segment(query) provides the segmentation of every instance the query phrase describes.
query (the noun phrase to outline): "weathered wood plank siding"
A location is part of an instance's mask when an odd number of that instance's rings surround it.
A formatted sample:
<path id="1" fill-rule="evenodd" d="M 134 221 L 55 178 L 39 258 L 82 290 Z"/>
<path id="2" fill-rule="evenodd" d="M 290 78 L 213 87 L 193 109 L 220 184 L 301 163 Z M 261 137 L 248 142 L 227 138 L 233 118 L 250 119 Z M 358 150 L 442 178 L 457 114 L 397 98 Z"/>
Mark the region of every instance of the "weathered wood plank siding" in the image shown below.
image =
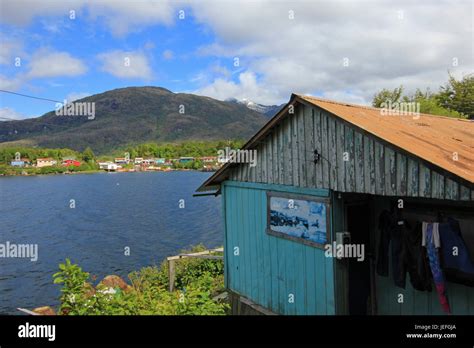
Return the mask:
<path id="1" fill-rule="evenodd" d="M 404 196 L 466 201 L 474 200 L 474 190 L 462 181 L 453 176 L 449 177 L 437 171 L 421 160 L 409 155 L 344 121 L 317 107 L 297 104 L 293 114 L 288 115 L 257 147 L 257 166 L 250 170 L 248 164 L 242 164 L 233 168 L 230 172 L 230 180 L 280 184 L 314 188 L 322 188 L 345 192 L 367 193 L 388 196 Z M 316 164 L 313 163 L 313 152 L 316 148 L 323 158 Z"/>

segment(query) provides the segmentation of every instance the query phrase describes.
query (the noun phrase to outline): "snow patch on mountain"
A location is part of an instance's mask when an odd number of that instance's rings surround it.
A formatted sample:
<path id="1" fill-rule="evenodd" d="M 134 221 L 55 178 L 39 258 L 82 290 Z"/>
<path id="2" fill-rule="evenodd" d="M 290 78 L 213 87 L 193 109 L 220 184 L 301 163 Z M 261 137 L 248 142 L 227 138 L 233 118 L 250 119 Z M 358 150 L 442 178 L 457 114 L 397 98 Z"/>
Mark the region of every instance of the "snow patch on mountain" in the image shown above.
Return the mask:
<path id="1" fill-rule="evenodd" d="M 230 98 L 225 101 L 232 102 L 244 105 L 248 108 L 255 111 L 265 115 L 269 117 L 273 117 L 281 108 L 284 104 L 278 105 L 266 105 L 260 104 L 246 98 L 239 100 L 235 98 Z"/>

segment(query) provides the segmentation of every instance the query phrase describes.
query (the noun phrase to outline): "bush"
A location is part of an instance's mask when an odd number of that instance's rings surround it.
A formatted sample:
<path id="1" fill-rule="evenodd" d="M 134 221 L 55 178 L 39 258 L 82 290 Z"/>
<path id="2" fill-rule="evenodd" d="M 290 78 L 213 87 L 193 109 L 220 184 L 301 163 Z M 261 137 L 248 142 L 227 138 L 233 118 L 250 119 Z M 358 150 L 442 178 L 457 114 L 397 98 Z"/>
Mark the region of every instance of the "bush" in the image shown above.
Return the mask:
<path id="1" fill-rule="evenodd" d="M 123 291 L 118 288 L 111 291 L 100 284 L 95 287 L 89 282 L 89 274 L 85 272 L 77 265 L 73 264 L 67 259 L 65 263 L 59 266 L 60 271 L 53 275 L 54 284 L 62 284 L 59 313 L 67 315 L 221 315 L 226 314 L 229 308 L 228 304 L 212 299 L 216 294 L 224 289 L 222 260 L 188 259 L 179 260 L 176 265 L 176 291 L 168 292 L 168 271 L 166 261 L 159 267 L 146 267 L 129 275 L 132 286 L 129 290 Z M 186 252 L 194 252 L 206 249 L 200 245 Z"/>

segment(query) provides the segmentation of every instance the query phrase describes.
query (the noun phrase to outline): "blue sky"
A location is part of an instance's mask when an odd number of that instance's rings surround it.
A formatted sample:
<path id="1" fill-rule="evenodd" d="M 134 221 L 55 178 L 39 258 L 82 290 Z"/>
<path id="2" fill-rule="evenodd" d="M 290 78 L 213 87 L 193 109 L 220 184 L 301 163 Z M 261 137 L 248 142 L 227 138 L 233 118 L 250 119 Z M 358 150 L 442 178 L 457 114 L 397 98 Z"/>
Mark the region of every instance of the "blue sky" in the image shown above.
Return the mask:
<path id="1" fill-rule="evenodd" d="M 51 72 L 45 76 L 28 79 L 17 88 L 9 88 L 17 92 L 61 101 L 68 97 L 83 96 L 121 87 L 151 85 L 164 87 L 174 91 L 191 91 L 199 88 L 203 82 L 204 77 L 200 76 L 200 72 L 212 68 L 215 64 L 232 70 L 232 59 L 214 59 L 196 54 L 198 48 L 213 43 L 213 33 L 192 19 L 176 21 L 172 26 L 160 25 L 145 27 L 138 32 L 131 32 L 126 37 L 114 35 L 99 21 L 91 23 L 89 19 L 79 16 L 71 21 L 66 13 L 53 19 L 35 18 L 27 27 L 21 28 L 3 23 L 0 27 L 3 38 L 21 40 L 23 50 L 45 56 L 59 52 L 66 52 L 71 60 L 82 62 L 77 72 L 69 74 Z M 27 115 L 39 115 L 50 110 L 55 103 L 23 98 L 15 95 L 1 94 L 1 107 L 9 106 L 20 113 Z M 134 73 L 123 76 L 118 71 L 104 71 L 107 64 L 101 59 L 101 55 L 105 55 L 109 52 L 120 60 L 130 59 L 130 66 L 134 65 L 134 57 L 144 57 L 145 61 L 136 64 L 141 64 Z M 18 57 L 22 58 L 20 68 L 14 65 L 15 60 L 10 58 L 13 64 L 2 65 L 1 73 L 9 79 L 28 72 L 35 57 L 29 53 L 25 55 L 19 50 Z"/>
<path id="2" fill-rule="evenodd" d="M 167 88 L 175 92 L 187 92 L 210 96 L 221 100 L 232 97 L 249 99 L 265 104 L 275 104 L 287 101 L 292 92 L 317 95 L 333 99 L 367 104 L 376 90 L 404 85 L 408 91 L 429 87 L 434 91 L 446 81 L 448 71 L 459 77 L 473 72 L 473 1 L 423 1 L 419 2 L 359 1 L 235 1 L 231 0 L 215 1 L 102 0 L 90 1 L 71 0 L 65 1 L 0 0 L 0 89 L 57 100 L 72 99 L 120 87 L 153 85 Z M 38 116 L 55 108 L 53 103 L 0 93 L 0 117 L 23 118 Z M 15 59 L 19 56 L 22 65 L 15 67 Z"/>

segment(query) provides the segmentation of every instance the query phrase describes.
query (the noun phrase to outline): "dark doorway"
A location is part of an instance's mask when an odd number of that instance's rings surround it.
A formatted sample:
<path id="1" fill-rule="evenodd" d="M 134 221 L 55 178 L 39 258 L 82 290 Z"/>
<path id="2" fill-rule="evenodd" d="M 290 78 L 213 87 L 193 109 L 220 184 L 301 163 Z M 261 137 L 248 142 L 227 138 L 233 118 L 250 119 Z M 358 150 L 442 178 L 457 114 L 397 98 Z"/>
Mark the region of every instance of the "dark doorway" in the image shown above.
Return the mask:
<path id="1" fill-rule="evenodd" d="M 363 261 L 358 261 L 357 258 L 349 258 L 349 315 L 364 315 L 368 314 L 370 293 L 371 286 L 370 281 L 370 262 L 369 257 L 370 249 L 370 206 L 367 201 L 363 203 L 359 202 L 347 206 L 347 229 L 351 236 L 351 244 L 364 245 L 364 257 Z"/>

